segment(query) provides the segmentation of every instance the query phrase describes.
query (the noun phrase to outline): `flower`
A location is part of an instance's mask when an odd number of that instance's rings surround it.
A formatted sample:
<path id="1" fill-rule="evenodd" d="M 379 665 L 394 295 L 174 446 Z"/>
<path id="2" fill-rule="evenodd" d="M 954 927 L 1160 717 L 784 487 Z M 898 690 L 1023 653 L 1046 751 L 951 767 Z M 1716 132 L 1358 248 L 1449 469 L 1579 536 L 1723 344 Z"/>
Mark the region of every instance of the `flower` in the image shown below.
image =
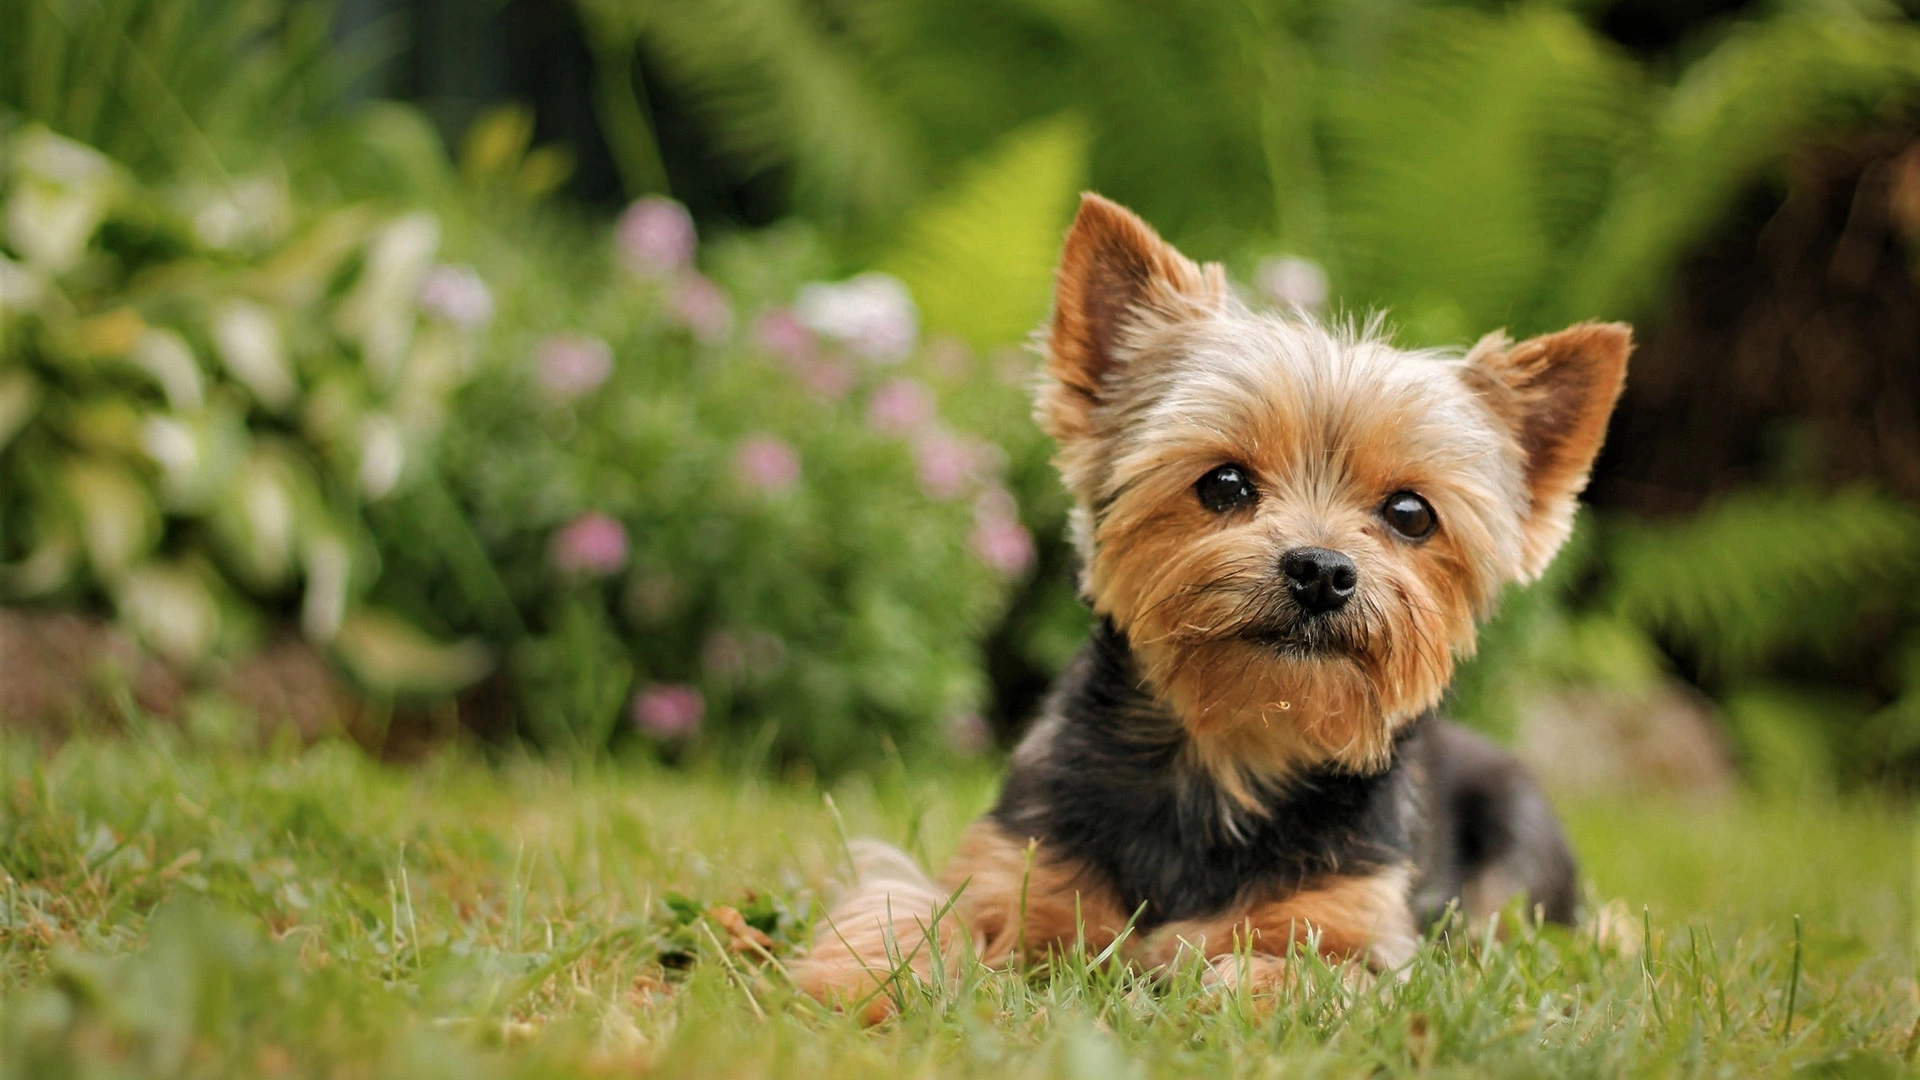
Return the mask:
<path id="1" fill-rule="evenodd" d="M 997 470 L 1004 465 L 1004 452 L 990 444 L 958 435 L 938 427 L 930 427 L 914 438 L 912 447 L 920 488 L 928 497 L 942 500 L 956 498 L 982 476 Z"/>
<path id="2" fill-rule="evenodd" d="M 991 567 L 1007 576 L 1018 575 L 1030 567 L 1035 559 L 1035 548 L 1031 535 L 1019 520 L 1017 503 L 1010 492 L 997 486 L 981 494 L 974 503 L 975 526 L 969 537 L 969 544 L 976 556 Z"/>
<path id="3" fill-rule="evenodd" d="M 913 379 L 898 378 L 887 381 L 875 389 L 868 402 L 866 417 L 868 425 L 878 431 L 895 434 L 907 433 L 923 425 L 933 418 L 935 407 L 933 398 L 924 385 Z"/>
<path id="4" fill-rule="evenodd" d="M 918 335 L 918 313 L 909 292 L 899 280 L 883 273 L 866 273 L 842 283 L 811 283 L 802 288 L 795 302 L 795 313 L 801 322 L 816 333 L 835 340 L 857 354 L 878 363 L 897 363 L 912 352 Z"/>
<path id="5" fill-rule="evenodd" d="M 858 373 L 849 362 L 828 357 L 822 357 L 807 361 L 800 365 L 798 373 L 802 385 L 817 398 L 827 401 L 837 401 L 845 397 L 852 389 L 857 381 Z"/>
<path id="6" fill-rule="evenodd" d="M 1255 272 L 1254 279 L 1257 290 L 1274 304 L 1311 310 L 1322 307 L 1328 299 L 1329 283 L 1324 270 L 1311 260 L 1292 256 L 1282 256 L 1263 259 Z"/>
<path id="7" fill-rule="evenodd" d="M 690 214 L 682 205 L 668 198 L 649 196 L 637 200 L 625 210 L 617 223 L 615 245 L 620 261 L 630 271 L 642 276 L 659 277 L 671 275 L 691 266 L 697 243 L 697 233 Z"/>
<path id="8" fill-rule="evenodd" d="M 737 445 L 733 460 L 735 474 L 744 486 L 757 493 L 765 495 L 777 494 L 790 488 L 799 480 L 801 468 L 800 457 L 794 448 L 776 436 L 763 433 L 746 437 Z"/>
<path id="9" fill-rule="evenodd" d="M 761 351 L 797 366 L 812 360 L 817 353 L 817 342 L 813 334 L 789 308 L 778 308 L 762 314 L 755 322 L 753 333 L 754 342 Z"/>
<path id="10" fill-rule="evenodd" d="M 993 744 L 992 732 L 985 719 L 975 712 L 950 714 L 942 724 L 943 734 L 950 747 L 961 756 L 976 757 L 986 752 Z"/>
<path id="11" fill-rule="evenodd" d="M 428 271 L 420 286 L 417 300 L 423 310 L 462 329 L 478 329 L 490 322 L 494 314 L 494 303 L 486 284 L 471 266 L 439 264 Z"/>
<path id="12" fill-rule="evenodd" d="M 603 576 L 617 572 L 625 565 L 628 555 L 628 539 L 625 529 L 618 521 L 603 513 L 590 512 L 583 514 L 555 535 L 551 543 L 550 557 L 555 567 L 563 573 Z"/>
<path id="13" fill-rule="evenodd" d="M 698 341 L 708 344 L 724 341 L 731 332 L 732 324 L 731 305 L 724 291 L 709 279 L 695 272 L 688 271 L 676 281 L 669 296 L 669 310 L 675 319 L 689 330 Z"/>
<path id="14" fill-rule="evenodd" d="M 641 731 L 658 738 L 671 738 L 687 736 L 697 731 L 704 717 L 705 703 L 698 690 L 685 684 L 669 683 L 655 683 L 639 691 L 632 700 L 630 712 L 634 723 Z"/>
<path id="15" fill-rule="evenodd" d="M 538 380 L 548 396 L 557 401 L 573 400 L 590 393 L 604 383 L 611 373 L 613 361 L 611 348 L 603 339 L 589 335 L 570 333 L 555 333 L 542 338 L 535 346 L 535 363 Z"/>

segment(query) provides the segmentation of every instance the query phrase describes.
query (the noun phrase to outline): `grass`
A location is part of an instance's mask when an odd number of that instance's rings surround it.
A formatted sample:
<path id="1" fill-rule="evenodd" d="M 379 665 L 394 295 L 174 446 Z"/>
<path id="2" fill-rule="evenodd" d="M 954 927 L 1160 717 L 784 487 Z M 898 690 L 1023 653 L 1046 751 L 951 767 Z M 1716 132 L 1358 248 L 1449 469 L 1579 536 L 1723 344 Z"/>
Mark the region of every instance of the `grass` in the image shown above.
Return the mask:
<path id="1" fill-rule="evenodd" d="M 342 744 L 236 753 L 155 730 L 126 737 L 82 736 L 57 749 L 0 738 L 0 1065 L 7 1077 L 364 1076 L 982 1077 L 1315 1076 L 1912 1075 L 1920 1015 L 1915 979 L 1912 811 L 1836 800 L 1749 801 L 1706 809 L 1643 799 L 1567 806 L 1594 900 L 1610 914 L 1570 932 L 1525 930 L 1504 941 L 1462 931 L 1425 949 L 1404 980 L 1354 988 L 1316 962 L 1280 1001 L 1215 997 L 1188 971 L 1155 982 L 1077 954 L 1028 973 L 969 971 L 958 989 L 914 992 L 904 1016 L 872 1031 L 793 996 L 777 965 L 803 939 L 809 904 L 831 879 L 842 850 L 836 824 L 940 853 L 994 792 L 991 773 L 848 780 L 824 796 L 816 787 L 667 772 L 634 764 L 487 763 L 458 751 L 406 768 L 379 765 Z M 771 958 L 751 946 L 722 903 L 768 936 Z"/>

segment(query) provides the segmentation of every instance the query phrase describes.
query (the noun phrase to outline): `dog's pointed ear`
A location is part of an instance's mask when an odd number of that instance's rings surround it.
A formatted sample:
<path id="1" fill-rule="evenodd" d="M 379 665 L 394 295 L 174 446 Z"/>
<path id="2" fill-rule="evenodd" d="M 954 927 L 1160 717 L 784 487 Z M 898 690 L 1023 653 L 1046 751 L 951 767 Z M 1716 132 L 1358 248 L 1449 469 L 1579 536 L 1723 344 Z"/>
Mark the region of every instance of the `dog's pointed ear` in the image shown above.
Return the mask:
<path id="1" fill-rule="evenodd" d="M 1623 385 L 1628 357 L 1633 347 L 1631 327 L 1621 323 L 1584 323 L 1515 344 L 1499 332 L 1482 339 L 1467 355 L 1467 369 L 1477 388 L 1511 431 L 1523 456 L 1528 501 L 1523 526 L 1520 574 L 1527 581 L 1540 576 L 1570 532 L 1578 500 L 1604 439 L 1609 419 Z"/>
<path id="2" fill-rule="evenodd" d="M 1057 273 L 1055 302 L 1048 337 L 1048 380 L 1040 395 L 1037 417 L 1050 435 L 1064 443 L 1088 434 L 1089 416 L 1140 333 L 1217 310 L 1228 296 L 1224 271 L 1216 264 L 1198 265 L 1175 249 L 1132 212 L 1094 193 L 1085 193 L 1066 239 Z"/>

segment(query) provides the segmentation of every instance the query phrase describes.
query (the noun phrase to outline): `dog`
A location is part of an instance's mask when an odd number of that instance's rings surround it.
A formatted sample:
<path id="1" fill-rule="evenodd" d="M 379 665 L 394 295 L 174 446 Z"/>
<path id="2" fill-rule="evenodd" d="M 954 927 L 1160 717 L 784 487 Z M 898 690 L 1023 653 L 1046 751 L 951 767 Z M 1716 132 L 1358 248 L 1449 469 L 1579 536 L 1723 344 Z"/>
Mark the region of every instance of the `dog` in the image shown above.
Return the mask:
<path id="1" fill-rule="evenodd" d="M 1057 444 L 1056 466 L 1074 501 L 1070 525 L 1096 627 L 1014 752 L 997 805 L 966 830 L 937 883 L 893 848 L 862 846 L 858 880 L 830 911 L 792 973 L 803 992 L 880 1020 L 898 1006 L 898 979 L 952 977 L 968 954 L 995 966 L 1085 945 L 1151 968 L 1196 953 L 1211 984 L 1272 992 L 1287 983 L 1290 957 L 1303 946 L 1360 971 L 1391 972 L 1413 956 L 1424 928 L 1453 908 L 1483 920 L 1522 894 L 1534 916 L 1570 923 L 1576 900 L 1574 857 L 1546 799 L 1510 753 L 1435 714 L 1455 670 L 1505 585 L 1537 579 L 1565 540 L 1626 373 L 1631 328 L 1590 322 L 1518 343 L 1496 332 L 1463 353 L 1393 348 L 1378 327 L 1331 327 L 1300 312 L 1255 312 L 1235 297 L 1219 264 L 1195 264 L 1119 204 L 1086 194 L 1063 245 L 1035 417 Z"/>

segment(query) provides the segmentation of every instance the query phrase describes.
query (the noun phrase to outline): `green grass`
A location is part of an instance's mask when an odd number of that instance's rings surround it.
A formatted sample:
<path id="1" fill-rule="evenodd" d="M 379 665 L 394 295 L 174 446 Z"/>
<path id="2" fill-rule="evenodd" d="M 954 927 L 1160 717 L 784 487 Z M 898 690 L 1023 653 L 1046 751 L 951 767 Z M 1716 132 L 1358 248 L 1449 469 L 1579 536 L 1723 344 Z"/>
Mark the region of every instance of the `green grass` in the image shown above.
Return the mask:
<path id="1" fill-rule="evenodd" d="M 1593 899 L 1611 902 L 1612 924 L 1468 943 L 1465 932 L 1425 950 L 1405 980 L 1355 988 L 1317 964 L 1278 1002 L 1214 997 L 1189 972 L 1154 981 L 1075 955 L 1039 972 L 969 972 L 958 990 L 917 993 L 902 1017 L 872 1031 L 793 996 L 774 963 L 735 951 L 705 906 L 731 903 L 771 934 L 777 958 L 801 941 L 809 902 L 831 880 L 841 849 L 834 814 L 818 789 L 616 765 L 488 764 L 454 751 L 412 768 L 382 766 L 341 744 L 238 754 L 154 731 L 120 738 L 84 736 L 56 750 L 0 739 L 0 1065 L 8 1077 L 359 1076 L 989 1077 L 1290 1076 L 1912 1075 L 1916 1036 L 1912 812 L 1844 801 L 1750 802 L 1708 809 L 1640 799 L 1568 807 Z M 913 776 L 897 771 L 832 789 L 848 832 L 908 841 L 937 857 L 993 794 L 992 774 Z"/>

